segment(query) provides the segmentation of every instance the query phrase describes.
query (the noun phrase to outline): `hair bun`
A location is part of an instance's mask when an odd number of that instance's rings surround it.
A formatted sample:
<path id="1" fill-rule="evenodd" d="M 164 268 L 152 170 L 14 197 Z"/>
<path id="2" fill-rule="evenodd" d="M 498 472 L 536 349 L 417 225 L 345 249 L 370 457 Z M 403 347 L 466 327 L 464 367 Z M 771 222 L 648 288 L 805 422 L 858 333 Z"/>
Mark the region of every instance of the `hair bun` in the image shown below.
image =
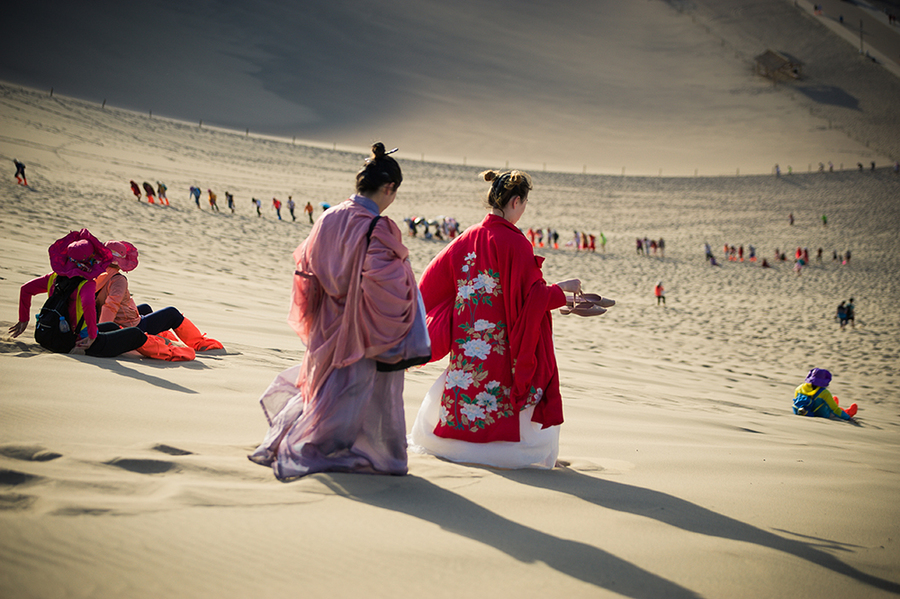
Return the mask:
<path id="1" fill-rule="evenodd" d="M 381 142 L 375 142 L 372 147 L 373 158 L 377 160 L 384 158 L 386 155 L 385 145 Z"/>
<path id="2" fill-rule="evenodd" d="M 499 171 L 489 170 L 481 173 L 480 174 L 486 182 L 491 182 L 499 175 Z"/>

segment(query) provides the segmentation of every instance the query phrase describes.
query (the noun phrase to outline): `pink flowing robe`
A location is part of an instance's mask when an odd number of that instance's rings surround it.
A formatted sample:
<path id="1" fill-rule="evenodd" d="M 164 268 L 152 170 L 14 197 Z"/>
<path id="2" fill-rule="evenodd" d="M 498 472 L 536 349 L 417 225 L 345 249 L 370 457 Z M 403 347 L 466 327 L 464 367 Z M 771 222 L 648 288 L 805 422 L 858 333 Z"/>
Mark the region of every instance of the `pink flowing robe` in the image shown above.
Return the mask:
<path id="1" fill-rule="evenodd" d="M 438 254 L 425 271 L 420 282 L 432 345 L 432 362 L 450 354 L 450 364 L 441 398 L 440 419 L 433 433 L 439 437 L 478 443 L 520 440 L 519 412 L 534 405 L 532 421 L 546 428 L 563 423 L 562 405 L 556 360 L 552 340 L 551 310 L 566 305 L 565 294 L 559 287 L 545 283 L 541 270 L 543 258 L 534 256 L 531 244 L 516 227 L 501 217 L 489 215 L 481 223 L 470 228 Z"/>
<path id="2" fill-rule="evenodd" d="M 407 473 L 406 432 L 402 398 L 404 372 L 377 372 L 374 358 L 399 343 L 411 329 L 417 310 L 416 282 L 398 226 L 389 218 L 381 217 L 372 231 L 369 244 L 365 238 L 377 209 L 371 200 L 356 196 L 329 210 L 318 220 L 307 239 L 294 252 L 296 268 L 289 321 L 307 347 L 302 363 L 280 374 L 260 400 L 271 428 L 262 443 L 249 459 L 273 467 L 276 477 L 284 479 L 321 471 L 353 471 L 401 474 Z"/>

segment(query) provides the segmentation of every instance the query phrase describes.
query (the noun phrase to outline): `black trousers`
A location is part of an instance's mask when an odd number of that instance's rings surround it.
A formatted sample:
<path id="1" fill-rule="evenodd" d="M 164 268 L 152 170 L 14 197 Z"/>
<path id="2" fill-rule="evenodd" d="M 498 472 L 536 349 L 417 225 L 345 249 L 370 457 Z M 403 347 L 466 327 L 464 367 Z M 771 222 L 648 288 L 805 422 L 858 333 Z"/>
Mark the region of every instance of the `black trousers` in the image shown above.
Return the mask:
<path id="1" fill-rule="evenodd" d="M 142 304 L 136 307 L 142 316 L 141 321 L 136 326 L 143 331 L 150 334 L 157 334 L 163 331 L 180 327 L 184 320 L 184 316 L 174 307 L 168 307 L 154 312 L 148 304 Z"/>
<path id="2" fill-rule="evenodd" d="M 120 328 L 117 324 L 111 323 L 99 323 L 98 328 L 98 335 L 93 344 L 84 352 L 88 355 L 98 357 L 113 357 L 139 348 L 146 342 L 147 338 L 145 333 L 136 327 Z"/>

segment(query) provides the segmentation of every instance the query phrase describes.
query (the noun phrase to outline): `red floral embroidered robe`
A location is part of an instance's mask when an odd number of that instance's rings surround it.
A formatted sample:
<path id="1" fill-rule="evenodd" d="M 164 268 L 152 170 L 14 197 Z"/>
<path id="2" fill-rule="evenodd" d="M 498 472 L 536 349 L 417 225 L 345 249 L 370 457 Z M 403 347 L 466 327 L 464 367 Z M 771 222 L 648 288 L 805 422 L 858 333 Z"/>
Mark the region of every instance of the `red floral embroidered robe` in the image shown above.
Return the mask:
<path id="1" fill-rule="evenodd" d="M 470 228 L 438 254 L 425 271 L 420 282 L 432 345 L 432 362 L 450 353 L 450 363 L 442 396 L 439 422 L 434 431 L 437 436 L 481 443 L 496 441 L 520 441 L 518 412 L 535 404 L 533 419 L 544 428 L 563 423 L 557 365 L 552 340 L 551 310 L 565 305 L 565 294 L 559 287 L 545 283 L 541 270 L 543 258 L 534 256 L 532 245 L 516 227 L 501 217 L 489 215 L 480 223 Z"/>

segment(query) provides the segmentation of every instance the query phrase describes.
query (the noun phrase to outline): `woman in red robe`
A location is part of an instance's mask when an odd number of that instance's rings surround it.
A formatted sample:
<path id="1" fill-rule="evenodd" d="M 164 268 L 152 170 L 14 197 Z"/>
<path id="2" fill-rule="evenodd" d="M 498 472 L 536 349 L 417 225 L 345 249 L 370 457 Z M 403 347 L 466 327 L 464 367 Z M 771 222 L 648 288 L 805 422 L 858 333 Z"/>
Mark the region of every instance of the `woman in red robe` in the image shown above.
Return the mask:
<path id="1" fill-rule="evenodd" d="M 557 365 L 552 340 L 551 310 L 567 305 L 565 292 L 580 293 L 580 280 L 573 279 L 550 285 L 545 282 L 540 268 L 544 258 L 534 256 L 532 245 L 516 225 L 525 210 L 532 185 L 529 175 L 520 171 L 487 171 L 481 174 L 492 185 L 487 197 L 488 214 L 482 222 L 468 229 L 437 255 L 422 275 L 420 286 L 426 310 L 432 346 L 432 362 L 450 355 L 450 364 L 426 396 L 409 438 L 411 450 L 437 455 L 453 461 L 509 468 L 533 467 L 553 468 L 558 452 L 559 426 L 563 420 Z"/>

